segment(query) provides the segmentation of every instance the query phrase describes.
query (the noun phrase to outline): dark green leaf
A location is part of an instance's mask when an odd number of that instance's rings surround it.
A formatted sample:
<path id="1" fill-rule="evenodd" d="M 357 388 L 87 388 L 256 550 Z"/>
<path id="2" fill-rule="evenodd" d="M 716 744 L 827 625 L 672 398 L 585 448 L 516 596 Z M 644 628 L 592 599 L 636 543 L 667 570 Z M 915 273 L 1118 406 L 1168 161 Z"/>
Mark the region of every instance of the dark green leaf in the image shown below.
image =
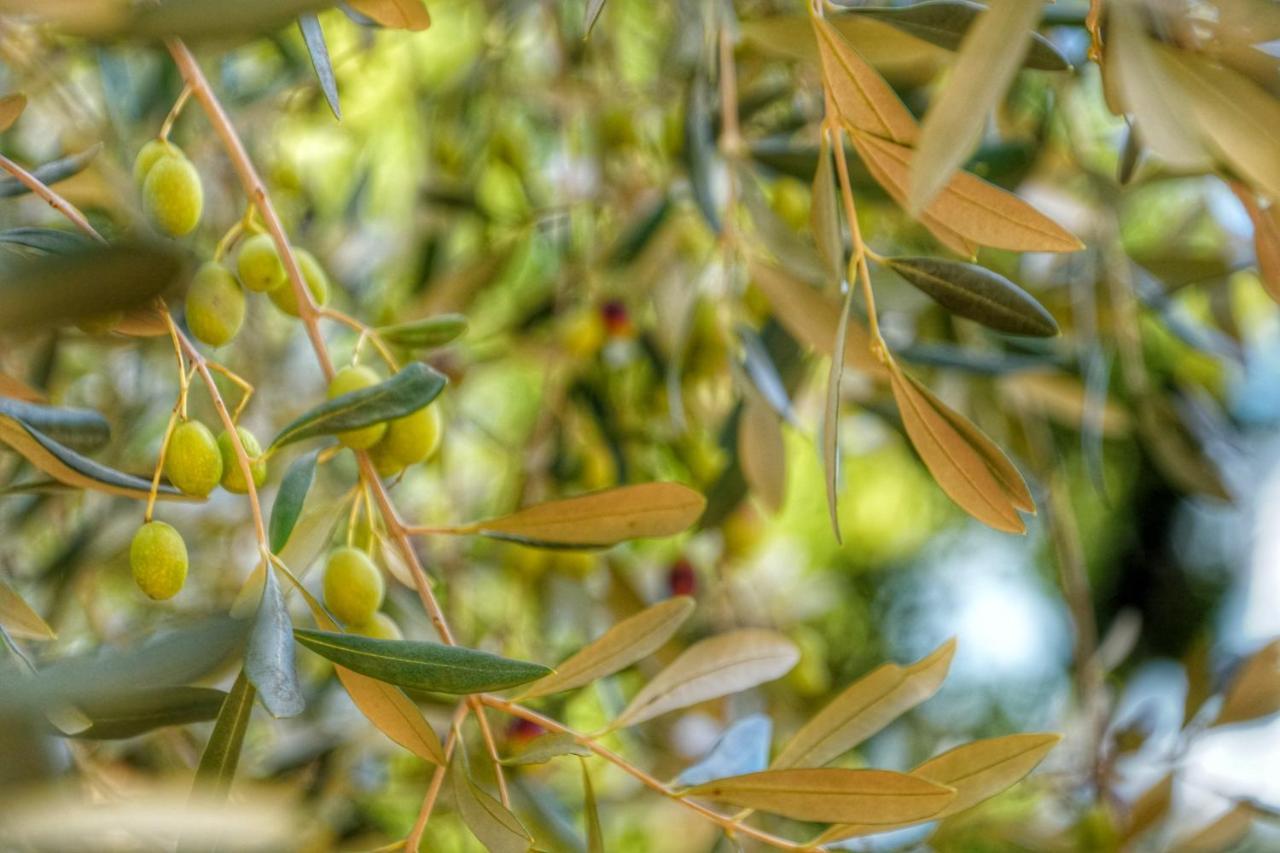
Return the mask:
<path id="1" fill-rule="evenodd" d="M 1142 144 L 1136 123 L 1130 119 L 1126 119 L 1126 131 L 1123 145 L 1117 167 L 1117 181 L 1122 185 L 1128 184 L 1132 179 L 1142 152 Z"/>
<path id="2" fill-rule="evenodd" d="M 461 336 L 467 331 L 468 323 L 466 317 L 460 314 L 443 314 L 394 325 L 377 328 L 378 335 L 388 343 L 411 349 L 427 349 L 444 345 Z"/>
<path id="3" fill-rule="evenodd" d="M 185 265 L 175 249 L 158 245 L 94 245 L 72 253 L 24 258 L 10 265 L 0 280 L 0 331 L 18 330 L 27 331 L 45 325 L 64 323 L 113 311 L 133 308 L 161 293 L 179 281 Z"/>
<path id="4" fill-rule="evenodd" d="M 76 408 L 65 408 L 25 402 L 9 398 L 0 397 L 0 414 L 19 420 L 53 440 L 79 450 L 87 450 L 102 446 L 110 439 L 110 426 L 102 415 L 92 410 Z"/>
<path id="5" fill-rule="evenodd" d="M 322 28 L 318 19 L 314 13 L 303 13 L 297 20 L 320 86 L 331 110 L 336 118 L 342 120 L 336 80 L 331 63 Z"/>
<path id="6" fill-rule="evenodd" d="M 32 171 L 32 175 L 42 183 L 50 185 L 79 173 L 88 165 L 101 149 L 102 145 L 98 143 L 78 153 L 43 164 Z M 0 179 L 0 198 L 16 197 L 29 193 L 30 189 L 16 178 L 7 176 Z M 32 230 L 46 230 L 44 229 L 28 229 Z"/>
<path id="7" fill-rule="evenodd" d="M 422 641 L 382 640 L 361 636 L 306 629 L 294 629 L 295 638 L 306 647 L 337 664 L 383 682 L 418 690 L 460 694 L 502 689 L 531 681 L 549 674 L 553 670 L 539 664 L 503 658 L 483 651 Z"/>
<path id="8" fill-rule="evenodd" d="M 953 314 L 976 321 L 996 330 L 1013 334 L 1048 337 L 1058 334 L 1059 329 L 1052 315 L 1025 291 L 1009 280 L 978 265 L 924 257 L 886 259 L 886 264 L 910 283 L 920 289 Z"/>
<path id="9" fill-rule="evenodd" d="M 721 217 L 715 191 L 715 170 L 719 163 L 713 131 L 710 109 L 710 85 L 703 72 L 699 71 L 691 78 L 687 94 L 684 130 L 684 158 L 695 202 L 711 230 L 718 234 L 721 229 Z"/>
<path id="10" fill-rule="evenodd" d="M 918 38 L 952 51 L 958 49 L 969 27 L 986 6 L 966 0 L 936 0 L 907 6 L 873 7 L 847 5 L 848 11 L 880 20 Z M 1023 62 L 1024 67 L 1042 70 L 1057 71 L 1070 70 L 1072 66 L 1049 40 L 1038 34 L 1034 34 L 1031 47 Z M 837 0 L 838 5 L 847 6 L 843 0 Z"/>
<path id="11" fill-rule="evenodd" d="M 795 424 L 796 420 L 792 404 L 785 385 L 762 340 L 753 328 L 745 324 L 740 324 L 737 330 L 742 346 L 746 371 L 756 388 L 770 405 L 779 415 L 790 423 Z"/>
<path id="12" fill-rule="evenodd" d="M 217 717 L 213 730 L 202 754 L 196 773 L 196 786 L 205 794 L 219 799 L 224 798 L 234 777 L 245 734 L 251 715 L 255 691 L 243 669 L 224 701 Z"/>
<path id="13" fill-rule="evenodd" d="M 624 230 L 608 253 L 606 262 L 611 266 L 626 266 L 637 258 L 658 231 L 672 207 L 670 196 L 665 193 L 656 200 L 650 203 L 641 210 L 634 221 Z"/>
<path id="14" fill-rule="evenodd" d="M 86 457 L 50 438 L 24 422 L 0 411 L 0 442 L 8 445 L 27 459 L 33 466 L 68 486 L 145 500 L 150 493 L 151 481 L 115 470 Z M 195 500 L 184 495 L 171 486 L 160 484 L 157 493 L 163 497 L 178 500 Z"/>
<path id="15" fill-rule="evenodd" d="M 314 479 L 319 450 L 296 459 L 289 467 L 282 481 L 273 505 L 269 522 L 269 539 L 272 553 L 279 554 L 285 547 L 302 512 L 306 498 Z"/>
<path id="16" fill-rule="evenodd" d="M 223 691 L 202 687 L 177 686 L 173 687 L 146 687 L 132 693 L 99 699 L 89 703 L 81 703 L 77 707 L 92 723 L 91 727 L 73 736 L 83 739 L 120 739 L 132 737 L 163 727 L 210 720 L 216 717 L 227 695 Z"/>
<path id="17" fill-rule="evenodd" d="M 586 762 L 580 759 L 584 793 L 584 808 L 586 827 L 587 853 L 604 853 L 604 837 L 596 797 Z"/>
<path id="18" fill-rule="evenodd" d="M 336 434 L 403 417 L 424 407 L 437 397 L 447 382 L 444 376 L 424 364 L 414 362 L 381 383 L 331 399 L 300 416 L 282 430 L 273 441 L 272 447 L 276 448 L 315 436 Z"/>
<path id="19" fill-rule="evenodd" d="M 46 254 L 66 254 L 82 250 L 94 244 L 90 239 L 78 232 L 36 227 L 20 227 L 0 232 L 0 244 L 27 249 Z"/>
<path id="20" fill-rule="evenodd" d="M 254 625 L 250 635 L 244 663 L 244 673 L 256 689 L 268 711 L 276 718 L 296 716 L 303 710 L 304 704 L 295 667 L 292 624 L 274 571 L 269 565 L 266 570 L 261 599 Z"/>

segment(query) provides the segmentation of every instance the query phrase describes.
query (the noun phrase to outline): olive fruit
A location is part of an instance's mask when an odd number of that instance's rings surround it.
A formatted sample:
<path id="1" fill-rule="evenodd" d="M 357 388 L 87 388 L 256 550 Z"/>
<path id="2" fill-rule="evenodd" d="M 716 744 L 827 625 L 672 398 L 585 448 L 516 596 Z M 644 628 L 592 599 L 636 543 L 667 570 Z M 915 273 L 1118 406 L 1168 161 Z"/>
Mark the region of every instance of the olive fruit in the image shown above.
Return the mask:
<path id="1" fill-rule="evenodd" d="M 124 310 L 113 310 L 80 318 L 76 323 L 77 327 L 86 334 L 95 335 L 102 335 L 111 332 L 124 318 Z"/>
<path id="2" fill-rule="evenodd" d="M 158 521 L 151 521 L 142 525 L 134 535 L 130 549 L 130 565 L 135 582 L 146 595 L 155 600 L 163 600 L 171 598 L 179 592 L 184 584 L 188 568 L 188 556 L 185 543 L 179 532 L 169 524 Z"/>
<path id="3" fill-rule="evenodd" d="M 328 277 L 318 260 L 308 251 L 301 249 L 293 249 L 305 283 L 317 305 L 324 305 L 328 300 L 329 282 Z M 269 291 L 269 299 L 283 312 L 295 317 L 300 316 L 297 298 L 292 282 L 286 280 L 284 284 Z"/>
<path id="4" fill-rule="evenodd" d="M 216 439 L 222 463 L 221 485 L 228 491 L 239 494 L 247 493 L 248 489 L 235 449 L 231 434 L 224 429 Z M 236 430 L 246 453 L 250 458 L 250 468 L 255 488 L 260 488 L 265 481 L 267 474 L 267 462 L 261 455 L 261 446 L 255 436 L 248 430 L 237 425 Z"/>
<path id="5" fill-rule="evenodd" d="M 188 290 L 185 303 L 187 324 L 194 336 L 206 344 L 216 347 L 226 344 L 236 336 L 245 318 L 245 295 L 240 285 L 227 267 L 215 260 L 204 264 L 198 269 Z"/>
<path id="6" fill-rule="evenodd" d="M 171 483 L 184 493 L 204 498 L 218 485 L 223 473 L 223 460 L 216 441 L 210 430 L 200 421 L 185 421 L 174 430 L 169 441 L 164 466 L 164 470 Z"/>
<path id="7" fill-rule="evenodd" d="M 372 618 L 366 622 L 350 626 L 352 632 L 376 639 L 389 640 L 403 640 L 403 635 L 395 621 L 384 612 L 376 612 Z"/>
<path id="8" fill-rule="evenodd" d="M 237 271 L 242 284 L 250 290 L 257 292 L 267 292 L 287 284 L 287 276 L 281 259 L 269 234 L 261 233 L 250 237 L 244 241 L 239 250 L 237 258 Z"/>
<path id="9" fill-rule="evenodd" d="M 385 436 L 369 451 L 380 476 L 387 476 L 414 464 L 424 461 L 432 456 L 439 447 L 441 435 L 441 416 L 438 406 L 427 406 L 406 416 L 387 422 Z"/>
<path id="10" fill-rule="evenodd" d="M 133 168 L 133 177 L 136 185 L 141 189 L 150 170 L 162 157 L 171 156 L 182 156 L 179 150 L 167 140 L 156 138 L 150 140 L 141 147 L 136 157 Z"/>
<path id="11" fill-rule="evenodd" d="M 347 625 L 362 625 L 373 619 L 382 602 L 384 591 L 384 582 L 380 572 L 366 553 L 353 547 L 342 547 L 332 551 L 327 560 L 323 580 L 323 595 L 325 604 L 332 614 Z"/>
<path id="12" fill-rule="evenodd" d="M 329 384 L 327 395 L 330 399 L 374 385 L 380 381 L 378 375 L 366 366 L 352 365 L 341 369 Z M 369 426 L 338 433 L 337 437 L 343 444 L 354 449 L 364 449 L 372 447 L 382 439 L 387 430 L 387 423 L 380 423 Z"/>
<path id="13" fill-rule="evenodd" d="M 194 230 L 200 221 L 203 205 L 203 191 L 199 175 L 193 165 L 181 153 L 159 157 L 147 172 L 143 187 L 143 205 L 148 215 L 157 228 L 173 237 L 183 236 Z"/>

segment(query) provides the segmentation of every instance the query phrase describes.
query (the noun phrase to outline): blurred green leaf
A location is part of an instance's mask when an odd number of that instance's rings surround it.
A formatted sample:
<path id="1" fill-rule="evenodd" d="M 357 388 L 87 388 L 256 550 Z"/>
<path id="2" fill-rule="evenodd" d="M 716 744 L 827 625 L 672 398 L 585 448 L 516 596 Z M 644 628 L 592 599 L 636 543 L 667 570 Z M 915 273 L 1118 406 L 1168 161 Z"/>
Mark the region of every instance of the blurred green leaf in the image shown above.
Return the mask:
<path id="1" fill-rule="evenodd" d="M 380 327 L 376 330 L 380 338 L 388 343 L 414 350 L 435 348 L 446 344 L 465 334 L 468 328 L 468 319 L 463 315 L 454 313 L 442 314 L 392 325 Z"/>
<path id="2" fill-rule="evenodd" d="M 179 725 L 215 719 L 228 694 L 220 690 L 203 687 L 176 686 L 139 688 L 136 692 L 80 703 L 77 707 L 91 722 L 90 728 L 75 734 L 77 738 L 99 740 L 131 738 L 162 727 Z"/>
<path id="3" fill-rule="evenodd" d="M 321 25 L 314 12 L 299 15 L 298 24 L 321 89 L 335 118 L 342 119 L 336 80 Z"/>
<path id="4" fill-rule="evenodd" d="M 288 468 L 273 503 L 269 521 L 269 540 L 272 553 L 280 554 L 287 544 L 303 509 L 307 495 L 314 481 L 319 451 L 314 451 L 295 460 Z"/>
<path id="5" fill-rule="evenodd" d="M 256 690 L 267 710 L 276 718 L 296 716 L 304 709 L 304 703 L 295 666 L 292 624 L 274 570 L 269 566 L 265 572 L 261 600 L 248 643 L 244 664 L 244 674 Z"/>
<path id="6" fill-rule="evenodd" d="M 885 263 L 903 278 L 955 315 L 981 323 L 993 329 L 1012 334 L 1047 337 L 1059 334 L 1059 329 L 1054 317 L 1027 292 L 999 274 L 975 264 L 925 257 L 887 258 Z"/>
<path id="7" fill-rule="evenodd" d="M 31 174 L 43 184 L 50 185 L 74 176 L 85 169 L 102 148 L 102 144 L 98 143 L 82 151 L 44 164 L 32 170 Z M 15 177 L 5 176 L 0 179 L 0 198 L 16 197 L 32 192 L 29 188 Z"/>
<path id="8" fill-rule="evenodd" d="M 78 450 L 88 450 L 104 445 L 110 438 L 110 426 L 102 415 L 89 409 L 57 407 L 0 397 L 0 414 L 20 421 L 55 441 Z"/>

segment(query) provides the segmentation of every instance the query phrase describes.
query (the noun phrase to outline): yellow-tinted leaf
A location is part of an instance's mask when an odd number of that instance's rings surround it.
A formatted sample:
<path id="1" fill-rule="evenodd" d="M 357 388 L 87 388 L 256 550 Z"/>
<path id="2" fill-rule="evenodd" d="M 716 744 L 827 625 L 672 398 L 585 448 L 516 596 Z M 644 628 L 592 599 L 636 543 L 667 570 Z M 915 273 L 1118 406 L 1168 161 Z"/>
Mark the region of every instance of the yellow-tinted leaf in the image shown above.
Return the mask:
<path id="1" fill-rule="evenodd" d="M 963 416 L 946 406 L 915 380 L 890 363 L 891 388 L 909 438 L 940 488 L 966 512 L 997 530 L 1016 533 L 1025 532 L 1025 526 L 1016 510 L 1017 505 L 1029 503 L 1029 495 L 1022 491 L 1010 491 L 1018 484 L 1007 479 L 1017 473 L 998 450 Z M 991 463 L 1000 459 L 1009 467 L 996 472 Z M 985 439 L 981 451 L 972 441 L 974 435 Z M 1000 455 L 995 461 L 989 455 L 991 450 Z"/>
<path id="2" fill-rule="evenodd" d="M 909 145 L 915 142 L 918 130 L 913 117 L 887 83 L 858 54 L 825 19 L 814 16 L 812 21 L 819 49 L 825 84 L 843 120 L 853 127 L 871 134 Z"/>
<path id="3" fill-rule="evenodd" d="M 495 538 L 548 547 L 604 548 L 629 539 L 670 536 L 682 532 L 696 522 L 705 507 L 705 499 L 687 486 L 669 481 L 620 487 L 536 505 L 499 518 L 473 523 L 455 532 L 478 533 Z"/>
<path id="4" fill-rule="evenodd" d="M 1084 248 L 1078 239 L 1016 196 L 961 170 L 954 174 L 939 193 L 923 210 L 921 221 L 947 245 L 964 253 L 955 240 L 1014 251 L 1071 252 Z M 854 131 L 851 135 L 857 149 L 875 178 L 900 205 L 907 206 L 907 190 L 913 155 L 912 149 L 875 136 Z"/>
<path id="5" fill-rule="evenodd" d="M 825 487 L 829 517 L 837 544 L 841 541 L 838 508 L 839 468 L 840 464 L 839 439 L 840 434 L 839 411 L 841 380 L 845 360 L 831 357 L 829 368 L 822 432 L 822 443 Z M 845 352 L 854 289 L 850 286 L 847 290 L 837 325 L 835 342 L 832 352 Z"/>
<path id="6" fill-rule="evenodd" d="M 0 132 L 8 130 L 16 121 L 25 109 L 28 100 L 21 94 L 12 94 L 0 98 Z"/>
<path id="7" fill-rule="evenodd" d="M 1143 792 L 1134 802 L 1129 809 L 1122 832 L 1122 839 L 1127 840 L 1137 838 L 1161 820 L 1168 812 L 1172 801 L 1173 787 L 1173 774 L 1168 774 Z"/>
<path id="8" fill-rule="evenodd" d="M 657 650 L 673 635 L 695 608 L 695 600 L 686 596 L 677 596 L 650 607 L 617 623 L 598 638 L 559 665 L 553 673 L 535 682 L 521 698 L 528 699 L 572 689 L 621 670 Z"/>
<path id="9" fill-rule="evenodd" d="M 474 836 L 492 853 L 524 853 L 532 847 L 532 838 L 515 815 L 500 802 L 478 786 L 470 779 L 462 762 L 455 759 L 449 770 L 458 812 Z"/>
<path id="10" fill-rule="evenodd" d="M 739 460 L 747 483 L 751 490 L 772 513 L 781 509 L 785 495 L 786 477 L 785 445 L 780 419 L 772 407 L 759 396 L 752 395 L 745 401 L 738 427 L 737 444 Z"/>
<path id="11" fill-rule="evenodd" d="M 751 279 L 767 298 L 779 321 L 793 337 L 820 353 L 831 356 L 836 339 L 839 320 L 840 302 L 825 296 L 813 287 L 791 276 L 781 268 L 755 259 L 750 265 Z M 874 358 L 869 350 L 870 339 L 865 327 L 858 321 L 851 319 L 846 333 L 845 348 L 845 364 L 858 370 L 876 375 L 884 375 L 884 368 Z"/>
<path id="12" fill-rule="evenodd" d="M 1173 853 L 1216 853 L 1230 849 L 1243 838 L 1248 831 L 1258 813 L 1254 807 L 1247 803 L 1240 803 L 1212 822 L 1175 843 L 1172 848 Z"/>
<path id="13" fill-rule="evenodd" d="M 1280 206 L 1280 202 L 1273 201 L 1270 207 L 1263 210 L 1251 190 L 1232 181 L 1230 186 L 1243 205 L 1253 225 L 1255 252 L 1259 275 L 1264 288 L 1274 301 L 1280 304 Z"/>
<path id="14" fill-rule="evenodd" d="M 910 35 L 889 24 L 858 15 L 841 15 L 828 20 L 848 43 L 856 45 L 859 56 L 889 80 L 902 85 L 917 85 L 927 83 L 952 58 L 948 51 Z M 778 15 L 743 20 L 739 26 L 744 40 L 752 46 L 770 54 L 817 65 L 821 62 L 813 27 L 807 13 Z"/>
<path id="15" fill-rule="evenodd" d="M 581 760 L 581 765 L 584 794 L 584 810 L 586 826 L 587 848 L 588 853 L 604 853 L 604 846 L 603 833 L 595 794 L 586 762 Z"/>
<path id="16" fill-rule="evenodd" d="M 910 709 L 931 697 L 943 683 L 955 652 L 955 640 L 951 639 L 921 660 L 907 667 L 891 663 L 881 666 L 847 688 L 820 711 L 793 736 L 770 766 L 775 769 L 823 765 L 864 741 Z"/>
<path id="17" fill-rule="evenodd" d="M 1273 198 L 1280 197 L 1280 101 L 1244 76 L 1231 69 L 1214 63 L 1202 56 L 1161 45 L 1155 45 L 1162 64 L 1179 83 L 1201 133 L 1226 163 Z"/>
<path id="18" fill-rule="evenodd" d="M 638 692 L 632 701 L 609 728 L 614 729 L 637 724 L 670 711 L 751 688 L 780 677 L 790 670 L 799 659 L 799 652 L 791 641 L 776 632 L 760 629 L 741 629 L 706 639 L 691 646 Z"/>
<path id="19" fill-rule="evenodd" d="M 7 397 L 28 402 L 42 403 L 46 401 L 45 395 L 33 388 L 25 382 L 6 373 L 0 372 L 0 397 Z"/>
<path id="20" fill-rule="evenodd" d="M 0 579 L 0 624 L 11 634 L 22 639 L 45 640 L 56 639 L 56 634 L 40 616 L 18 594 L 10 585 Z"/>
<path id="21" fill-rule="evenodd" d="M 942 89 L 937 92 L 923 122 L 912 169 L 909 196 L 911 210 L 918 213 L 940 191 L 978 145 L 990 114 L 1007 89 L 1030 45 L 1031 31 L 1041 12 L 1042 0 L 992 0 L 988 8 L 966 32 L 957 58 Z"/>
<path id="22" fill-rule="evenodd" d="M 998 794 L 1020 781 L 1035 768 L 1062 738 L 1056 734 L 1018 734 L 968 743 L 928 760 L 911 771 L 912 775 L 952 789 L 955 797 L 931 818 L 938 819 L 958 813 Z M 920 821 L 908 819 L 889 827 L 865 820 L 832 827 L 814 841 L 819 844 L 884 831 L 889 828 L 900 828 Z"/>
<path id="23" fill-rule="evenodd" d="M 422 0 L 348 0 L 348 4 L 356 11 L 371 19 L 380 25 L 387 28 L 417 31 L 427 30 L 431 23 L 430 15 Z"/>
<path id="24" fill-rule="evenodd" d="M 1000 379 L 1000 390 L 1020 407 L 1046 415 L 1062 425 L 1078 430 L 1084 428 L 1087 408 L 1090 404 L 1087 390 L 1077 377 L 1065 373 L 1026 371 L 1011 374 Z M 1128 410 L 1114 400 L 1104 399 L 1098 417 L 1098 426 L 1104 436 L 1121 437 L 1128 434 L 1133 425 Z"/>
<path id="25" fill-rule="evenodd" d="M 708 799 L 743 807 L 757 809 L 799 820 L 890 825 L 927 819 L 943 810 L 955 796 L 955 790 L 915 776 L 890 771 L 831 768 L 805 768 L 801 769 L 769 770 L 712 781 L 689 789 L 683 795 Z"/>
<path id="26" fill-rule="evenodd" d="M 1214 721 L 1214 725 L 1223 725 L 1251 720 L 1280 711 L 1280 640 L 1275 640 L 1265 646 L 1245 661 L 1227 687 L 1222 707 Z"/>
<path id="27" fill-rule="evenodd" d="M 844 248 L 837 205 L 836 186 L 833 171 L 829 137 L 823 132 L 820 146 L 818 164 L 812 184 L 811 197 L 810 225 L 819 253 L 826 265 L 826 274 L 830 282 L 838 282 L 843 278 Z"/>

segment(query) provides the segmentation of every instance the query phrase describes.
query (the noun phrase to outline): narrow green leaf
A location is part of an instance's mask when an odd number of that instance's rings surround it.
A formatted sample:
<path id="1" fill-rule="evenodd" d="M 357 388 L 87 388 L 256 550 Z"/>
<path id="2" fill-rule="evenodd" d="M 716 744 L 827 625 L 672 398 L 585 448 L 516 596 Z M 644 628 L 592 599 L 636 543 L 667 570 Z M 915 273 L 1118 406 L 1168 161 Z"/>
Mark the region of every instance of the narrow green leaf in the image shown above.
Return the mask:
<path id="1" fill-rule="evenodd" d="M 1006 278 L 975 264 L 925 257 L 886 258 L 886 264 L 903 278 L 955 315 L 978 322 L 996 330 L 1013 334 L 1045 337 L 1057 335 L 1060 330 L 1053 316 L 1030 294 Z"/>
<path id="2" fill-rule="evenodd" d="M 756 330 L 745 324 L 740 324 L 737 330 L 742 347 L 746 372 L 755 387 L 778 415 L 792 425 L 797 424 L 794 408 L 785 384 L 767 348 Z"/>
<path id="3" fill-rule="evenodd" d="M 376 330 L 380 338 L 388 343 L 414 350 L 435 348 L 446 344 L 465 334 L 468 328 L 468 319 L 463 315 L 454 313 L 437 315 L 393 325 L 380 327 Z"/>
<path id="4" fill-rule="evenodd" d="M 845 362 L 843 358 L 832 357 L 830 361 L 824 411 L 822 439 L 825 489 L 830 523 L 837 543 L 842 541 L 838 512 L 838 496 L 840 457 L 839 446 L 839 407 L 842 372 Z M 849 285 L 842 305 L 834 340 L 833 353 L 843 353 L 846 347 L 854 289 Z"/>
<path id="5" fill-rule="evenodd" d="M 647 201 L 642 205 L 634 220 L 624 229 L 606 255 L 606 265 L 614 267 L 624 267 L 631 264 L 651 242 L 672 209 L 673 205 L 670 195 L 664 193 L 657 198 Z"/>
<path id="6" fill-rule="evenodd" d="M 44 164 L 32 170 L 31 174 L 43 184 L 50 185 L 66 179 L 84 170 L 99 152 L 103 146 L 100 142 L 82 151 Z M 12 176 L 0 177 L 0 198 L 16 197 L 32 192 L 27 186 Z"/>
<path id="7" fill-rule="evenodd" d="M 587 853 L 604 853 L 604 837 L 596 797 L 586 762 L 580 759 L 584 794 L 584 815 L 586 826 L 586 845 Z"/>
<path id="8" fill-rule="evenodd" d="M 4 580 L 0 578 L 0 625 L 11 634 L 24 639 L 47 640 L 56 639 L 56 634 L 39 614 Z"/>
<path id="9" fill-rule="evenodd" d="M 811 195 L 810 225 L 817 247 L 827 267 L 827 284 L 839 284 L 843 278 L 844 264 L 844 248 L 837 205 L 836 187 L 832 165 L 832 155 L 828 136 L 824 133 L 821 138 L 817 166 L 814 173 Z"/>
<path id="10" fill-rule="evenodd" d="M 584 37 L 589 36 L 595 25 L 605 5 L 605 0 L 586 0 L 586 5 L 584 13 Z"/>
<path id="11" fill-rule="evenodd" d="M 534 680 L 552 672 L 549 668 L 535 663 L 513 660 L 477 650 L 422 641 L 396 641 L 305 629 L 295 629 L 294 634 L 300 643 L 324 657 L 353 671 L 387 683 L 418 690 L 460 694 L 503 689 Z"/>
<path id="12" fill-rule="evenodd" d="M 47 254 L 67 254 L 82 250 L 92 245 L 92 240 L 79 232 L 37 227 L 20 227 L 0 232 L 0 244 Z"/>
<path id="13" fill-rule="evenodd" d="M 212 732 L 197 767 L 195 784 L 202 793 L 217 799 L 225 798 L 234 777 L 245 735 L 251 715 L 255 691 L 243 669 L 222 704 Z"/>
<path id="14" fill-rule="evenodd" d="M 261 599 L 253 628 L 250 635 L 244 663 L 244 673 L 259 694 L 264 706 L 276 718 L 296 716 L 304 709 L 304 703 L 295 667 L 292 624 L 274 571 L 268 565 L 265 575 Z"/>
<path id="15" fill-rule="evenodd" d="M 335 118 L 342 120 L 336 81 L 322 27 L 316 15 L 309 12 L 298 16 L 298 24 L 321 89 Z"/>
<path id="16" fill-rule="evenodd" d="M 104 416 L 90 409 L 57 407 L 0 397 L 0 414 L 19 420 L 53 440 L 78 450 L 89 450 L 103 445 L 110 439 L 110 427 Z"/>
<path id="17" fill-rule="evenodd" d="M 282 481 L 273 504 L 269 521 L 269 540 L 272 553 L 279 554 L 287 544 L 303 509 L 307 495 L 314 481 L 319 451 L 314 451 L 295 460 L 289 467 Z"/>
<path id="18" fill-rule="evenodd" d="M 120 4 L 112 2 L 89 4 L 80 0 L 2 0 L 0 9 L 33 13 L 68 33 L 106 40 L 121 38 L 155 39 L 172 37 L 219 40 L 274 31 L 302 13 L 316 11 L 336 5 L 336 0 L 162 0 L 140 4 Z"/>
<path id="19" fill-rule="evenodd" d="M 573 735 L 561 733 L 550 733 L 539 737 L 530 742 L 527 747 L 518 753 L 503 759 L 501 763 L 510 766 L 525 766 L 545 763 L 556 757 L 568 755 L 588 756 L 592 754 L 590 749 L 578 742 Z"/>
<path id="20" fill-rule="evenodd" d="M 303 414 L 284 428 L 271 443 L 273 449 L 316 436 L 329 435 L 361 428 L 403 417 L 426 406 L 439 395 L 447 381 L 444 376 L 422 363 L 416 362 L 407 366 L 390 378 L 375 385 L 333 398 Z"/>
<path id="21" fill-rule="evenodd" d="M 928 42 L 952 51 L 959 49 L 966 32 L 985 7 L 969 0 L 938 0 L 902 6 L 860 6 L 837 0 L 837 4 L 856 14 L 882 21 L 902 31 Z M 1023 61 L 1023 67 L 1040 70 L 1057 71 L 1071 70 L 1071 65 L 1050 40 L 1034 32 L 1030 47 Z"/>
<path id="22" fill-rule="evenodd" d="M 457 809 L 467 827 L 490 853 L 526 853 L 532 846 L 532 838 L 515 815 L 500 802 L 478 786 L 471 780 L 462 761 L 455 758 L 449 769 Z"/>
<path id="23" fill-rule="evenodd" d="M 720 205 L 714 188 L 716 183 L 716 169 L 720 165 L 710 111 L 710 85 L 700 65 L 689 81 L 686 98 L 683 154 L 695 203 L 711 230 L 718 234 L 721 229 Z"/>
<path id="24" fill-rule="evenodd" d="M 0 331 L 29 330 L 47 325 L 72 322 L 80 318 L 136 307 L 179 282 L 184 265 L 181 256 L 172 248 L 155 245 L 94 245 L 69 254 L 35 256 L 21 259 L 8 267 L 0 281 Z"/>
<path id="25" fill-rule="evenodd" d="M 146 687 L 131 693 L 79 704 L 78 709 L 90 720 L 90 727 L 75 734 L 77 738 L 99 740 L 131 738 L 162 727 L 180 725 L 214 719 L 218 714 L 228 694 L 222 691 L 204 687 L 177 686 L 173 687 Z"/>

